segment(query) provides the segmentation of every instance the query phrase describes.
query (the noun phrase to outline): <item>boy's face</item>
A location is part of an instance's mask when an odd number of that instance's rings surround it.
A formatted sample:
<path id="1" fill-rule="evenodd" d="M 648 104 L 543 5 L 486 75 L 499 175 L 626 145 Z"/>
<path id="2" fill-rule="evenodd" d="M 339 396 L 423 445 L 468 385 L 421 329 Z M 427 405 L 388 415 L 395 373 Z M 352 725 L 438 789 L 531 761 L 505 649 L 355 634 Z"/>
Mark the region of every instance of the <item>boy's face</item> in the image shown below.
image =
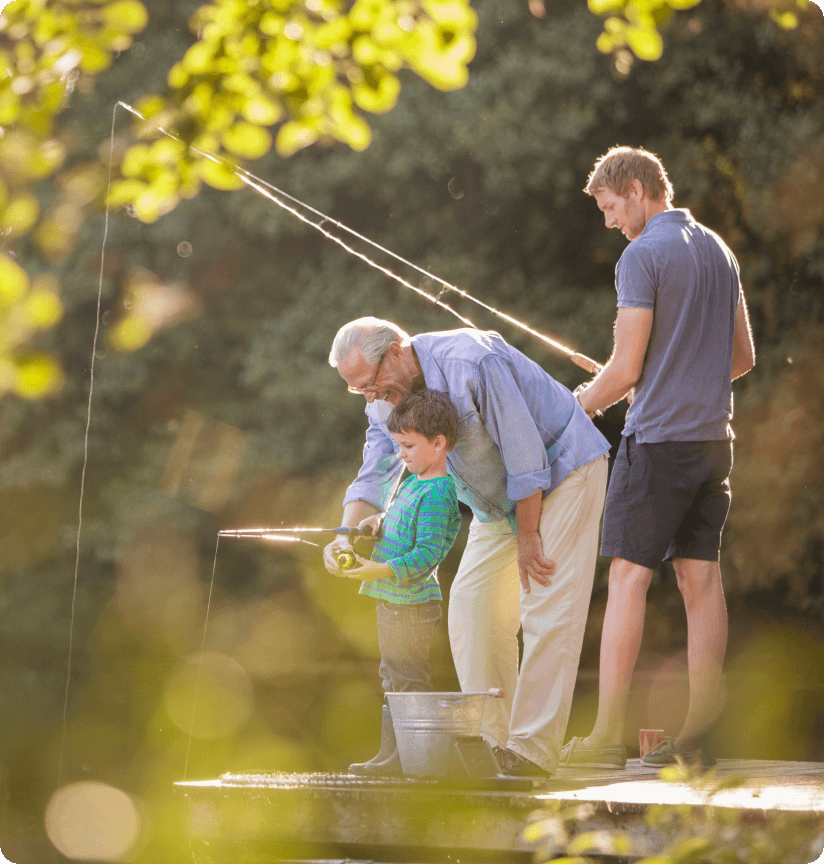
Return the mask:
<path id="1" fill-rule="evenodd" d="M 421 434 L 411 430 L 398 433 L 391 433 L 399 448 L 401 456 L 410 472 L 416 474 L 422 479 L 428 479 L 446 474 L 445 467 L 447 452 L 446 441 L 443 435 L 438 435 L 432 440 Z"/>

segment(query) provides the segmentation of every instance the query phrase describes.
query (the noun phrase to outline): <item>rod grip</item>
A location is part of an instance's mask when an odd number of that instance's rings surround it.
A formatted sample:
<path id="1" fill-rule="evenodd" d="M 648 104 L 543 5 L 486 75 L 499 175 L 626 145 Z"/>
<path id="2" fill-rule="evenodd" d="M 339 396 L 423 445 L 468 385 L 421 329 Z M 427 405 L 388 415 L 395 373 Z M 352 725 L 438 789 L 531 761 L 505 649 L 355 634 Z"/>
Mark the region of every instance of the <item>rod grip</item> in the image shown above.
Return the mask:
<path id="1" fill-rule="evenodd" d="M 601 371 L 603 367 L 598 363 L 585 355 L 579 353 L 575 353 L 570 356 L 572 362 L 592 374 L 596 374 Z"/>

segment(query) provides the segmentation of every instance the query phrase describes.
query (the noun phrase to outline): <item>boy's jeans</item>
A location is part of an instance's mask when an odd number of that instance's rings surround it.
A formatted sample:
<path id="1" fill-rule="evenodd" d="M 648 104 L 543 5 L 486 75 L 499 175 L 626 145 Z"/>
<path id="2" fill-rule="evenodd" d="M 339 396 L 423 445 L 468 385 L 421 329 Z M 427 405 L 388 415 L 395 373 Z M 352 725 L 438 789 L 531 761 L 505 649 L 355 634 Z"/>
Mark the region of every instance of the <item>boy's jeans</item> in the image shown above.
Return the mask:
<path id="1" fill-rule="evenodd" d="M 429 649 L 431 637 L 442 616 L 440 600 L 432 600 L 422 604 L 406 605 L 390 603 L 380 600 L 377 604 L 377 622 L 381 661 L 379 670 L 385 692 L 430 692 L 432 688 L 430 682 Z"/>

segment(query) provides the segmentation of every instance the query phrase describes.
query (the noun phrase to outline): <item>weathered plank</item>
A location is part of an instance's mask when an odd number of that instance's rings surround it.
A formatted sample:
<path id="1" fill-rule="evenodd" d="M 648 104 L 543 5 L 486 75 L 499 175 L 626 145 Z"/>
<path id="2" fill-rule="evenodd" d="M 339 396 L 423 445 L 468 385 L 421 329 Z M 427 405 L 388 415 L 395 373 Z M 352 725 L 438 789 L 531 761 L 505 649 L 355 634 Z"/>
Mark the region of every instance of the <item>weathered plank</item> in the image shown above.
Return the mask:
<path id="1" fill-rule="evenodd" d="M 266 862 L 285 858 L 336 857 L 367 852 L 386 861 L 469 856 L 478 861 L 505 855 L 511 860 L 527 856 L 532 847 L 523 838 L 524 825 L 552 801 L 592 803 L 592 813 L 584 828 L 628 831 L 644 854 L 654 853 L 663 843 L 644 823 L 644 812 L 655 803 L 685 804 L 698 807 L 706 804 L 705 794 L 686 783 L 666 783 L 637 760 L 631 760 L 625 771 L 560 769 L 555 777 L 529 790 L 460 788 L 445 781 L 366 780 L 348 775 L 225 774 L 219 779 L 176 784 L 186 798 L 189 835 L 201 861 Z M 765 819 L 782 810 L 819 817 L 824 811 L 824 764 L 721 760 L 716 770 L 719 777 L 734 775 L 743 778 L 742 786 L 717 793 L 712 805 L 745 810 L 750 818 Z"/>

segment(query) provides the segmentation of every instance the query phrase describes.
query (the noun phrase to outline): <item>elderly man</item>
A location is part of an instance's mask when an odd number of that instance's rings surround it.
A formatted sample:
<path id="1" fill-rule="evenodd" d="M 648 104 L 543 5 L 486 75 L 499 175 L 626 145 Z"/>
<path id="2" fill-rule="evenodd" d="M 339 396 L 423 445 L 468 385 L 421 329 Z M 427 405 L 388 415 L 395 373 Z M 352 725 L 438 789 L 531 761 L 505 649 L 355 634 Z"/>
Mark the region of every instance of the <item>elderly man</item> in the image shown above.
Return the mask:
<path id="1" fill-rule="evenodd" d="M 585 191 L 594 197 L 608 227 L 617 227 L 631 241 L 615 268 L 618 300 L 614 353 L 602 371 L 577 398 L 590 416 L 630 394 L 631 402 L 607 497 L 601 553 L 612 557 L 608 598 L 602 635 L 598 713 L 592 733 L 586 739 L 574 738 L 564 749 L 562 765 L 619 768 L 626 764 L 623 729 L 631 679 L 642 637 L 646 595 L 654 568 L 671 558 L 686 608 L 688 630 L 689 708 L 679 736 L 666 739 L 641 760 L 652 767 L 674 763 L 678 757 L 708 766 L 715 759 L 702 743 L 702 735 L 715 720 L 721 707 L 722 667 L 727 641 L 727 617 L 719 563 L 720 537 L 730 504 L 729 477 L 732 461 L 732 381 L 754 366 L 754 350 L 736 259 L 717 234 L 696 222 L 687 210 L 672 208 L 672 186 L 659 159 L 645 150 L 622 147 L 611 150 L 596 163 Z"/>
<path id="2" fill-rule="evenodd" d="M 474 513 L 465 550 L 451 590 L 448 619 L 451 648 L 461 687 L 466 692 L 502 688 L 506 697 L 490 701 L 484 720 L 484 736 L 495 746 L 502 772 L 517 776 L 545 776 L 555 770 L 569 714 L 595 569 L 598 531 L 606 485 L 608 445 L 571 394 L 525 355 L 508 345 L 497 333 L 463 329 L 410 336 L 394 324 L 377 318 L 361 318 L 346 325 L 336 334 L 329 359 L 353 393 L 364 396 L 369 421 L 362 469 L 345 494 L 343 525 L 356 526 L 362 518 L 385 509 L 389 488 L 403 465 L 384 422 L 391 408 L 410 393 L 424 387 L 448 393 L 460 417 L 457 444 L 447 459 L 460 498 Z M 325 549 L 324 560 L 329 572 L 340 574 L 333 552 L 347 543 L 341 537 Z M 524 649 L 519 676 L 517 632 L 522 625 Z"/>

